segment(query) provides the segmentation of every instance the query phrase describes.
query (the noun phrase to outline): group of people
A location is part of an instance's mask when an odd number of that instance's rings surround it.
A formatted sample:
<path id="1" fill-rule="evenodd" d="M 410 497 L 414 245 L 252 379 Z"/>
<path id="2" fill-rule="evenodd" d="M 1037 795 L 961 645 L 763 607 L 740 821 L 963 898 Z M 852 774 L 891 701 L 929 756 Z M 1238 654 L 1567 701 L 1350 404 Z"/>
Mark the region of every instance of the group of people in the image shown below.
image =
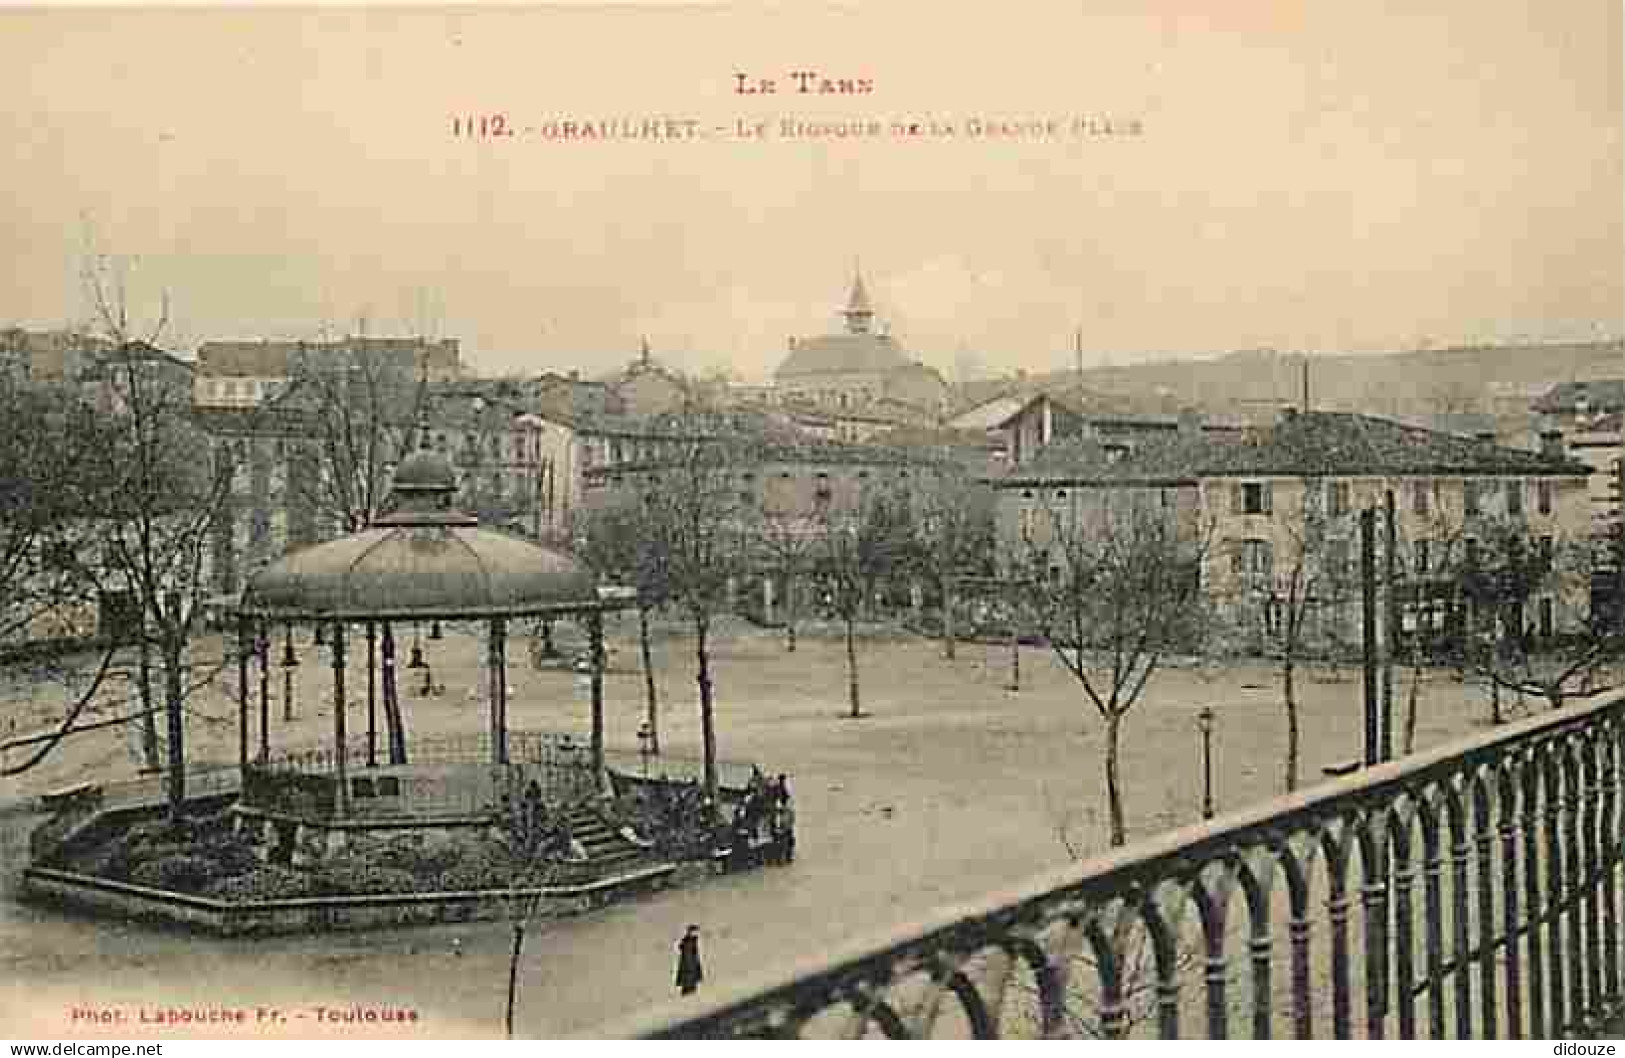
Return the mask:
<path id="1" fill-rule="evenodd" d="M 531 854 L 550 859 L 579 860 L 587 858 L 587 853 L 575 836 L 567 813 L 558 807 L 550 805 L 544 800 L 539 783 L 531 780 L 511 815 L 513 835 L 523 850 Z"/>
<path id="2" fill-rule="evenodd" d="M 787 863 L 793 861 L 795 842 L 795 811 L 786 776 L 782 774 L 770 779 L 753 767 L 751 777 L 743 798 L 735 808 L 732 824 L 731 865 L 745 866 L 756 857 L 758 847 L 765 845 L 765 856 L 768 862 Z"/>

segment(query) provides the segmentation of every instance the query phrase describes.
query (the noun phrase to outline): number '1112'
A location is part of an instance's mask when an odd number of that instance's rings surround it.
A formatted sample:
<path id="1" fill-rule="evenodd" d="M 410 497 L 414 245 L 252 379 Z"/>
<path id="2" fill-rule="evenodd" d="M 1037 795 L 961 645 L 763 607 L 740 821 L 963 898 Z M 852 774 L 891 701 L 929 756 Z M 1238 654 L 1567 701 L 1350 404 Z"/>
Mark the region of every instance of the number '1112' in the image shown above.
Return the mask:
<path id="1" fill-rule="evenodd" d="M 463 116 L 453 116 L 452 121 L 452 132 L 454 137 L 501 137 L 510 136 L 514 134 L 504 114 L 495 114 L 477 117 Z"/>

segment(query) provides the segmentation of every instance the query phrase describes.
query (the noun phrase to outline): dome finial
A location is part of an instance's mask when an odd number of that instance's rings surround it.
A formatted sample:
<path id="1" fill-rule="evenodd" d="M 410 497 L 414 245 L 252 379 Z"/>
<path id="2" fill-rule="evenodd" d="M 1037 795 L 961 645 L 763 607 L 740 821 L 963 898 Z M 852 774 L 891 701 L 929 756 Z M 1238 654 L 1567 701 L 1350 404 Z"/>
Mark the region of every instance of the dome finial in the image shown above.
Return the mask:
<path id="1" fill-rule="evenodd" d="M 853 282 L 846 307 L 843 313 L 846 319 L 848 332 L 854 334 L 868 333 L 874 315 L 872 306 L 863 281 L 859 259 L 854 258 L 854 269 Z"/>

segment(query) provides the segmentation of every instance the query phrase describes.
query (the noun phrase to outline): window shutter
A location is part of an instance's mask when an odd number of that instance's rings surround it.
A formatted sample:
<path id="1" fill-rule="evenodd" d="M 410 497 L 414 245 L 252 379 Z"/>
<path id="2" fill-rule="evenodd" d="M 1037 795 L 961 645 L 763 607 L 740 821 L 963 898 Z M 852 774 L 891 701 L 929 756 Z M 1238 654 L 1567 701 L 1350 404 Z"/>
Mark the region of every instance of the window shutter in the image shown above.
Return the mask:
<path id="1" fill-rule="evenodd" d="M 1232 485 L 1231 508 L 1231 513 L 1238 515 L 1244 513 L 1245 507 L 1244 488 L 1242 484 L 1238 482 Z"/>
<path id="2" fill-rule="evenodd" d="M 1272 482 L 1264 482 L 1261 487 L 1262 511 L 1265 514 L 1273 514 L 1273 509 L 1272 501 L 1273 487 Z"/>

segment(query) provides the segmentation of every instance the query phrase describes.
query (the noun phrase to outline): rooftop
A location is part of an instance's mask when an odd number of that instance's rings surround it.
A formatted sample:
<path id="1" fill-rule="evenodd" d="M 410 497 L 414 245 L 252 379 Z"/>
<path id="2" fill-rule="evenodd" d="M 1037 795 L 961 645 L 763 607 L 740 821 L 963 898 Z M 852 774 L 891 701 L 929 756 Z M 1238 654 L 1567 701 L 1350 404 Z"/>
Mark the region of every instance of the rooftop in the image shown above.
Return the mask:
<path id="1" fill-rule="evenodd" d="M 1353 413 L 1317 411 L 1287 414 L 1274 425 L 1225 434 L 1169 435 L 1134 446 L 1132 450 L 1111 449 L 1092 441 L 1071 441 L 1048 446 L 1033 461 L 1005 477 L 1000 484 L 1043 483 L 1127 483 L 1131 482 L 1190 483 L 1205 477 L 1261 476 L 1576 475 L 1588 472 L 1581 463 Z"/>

